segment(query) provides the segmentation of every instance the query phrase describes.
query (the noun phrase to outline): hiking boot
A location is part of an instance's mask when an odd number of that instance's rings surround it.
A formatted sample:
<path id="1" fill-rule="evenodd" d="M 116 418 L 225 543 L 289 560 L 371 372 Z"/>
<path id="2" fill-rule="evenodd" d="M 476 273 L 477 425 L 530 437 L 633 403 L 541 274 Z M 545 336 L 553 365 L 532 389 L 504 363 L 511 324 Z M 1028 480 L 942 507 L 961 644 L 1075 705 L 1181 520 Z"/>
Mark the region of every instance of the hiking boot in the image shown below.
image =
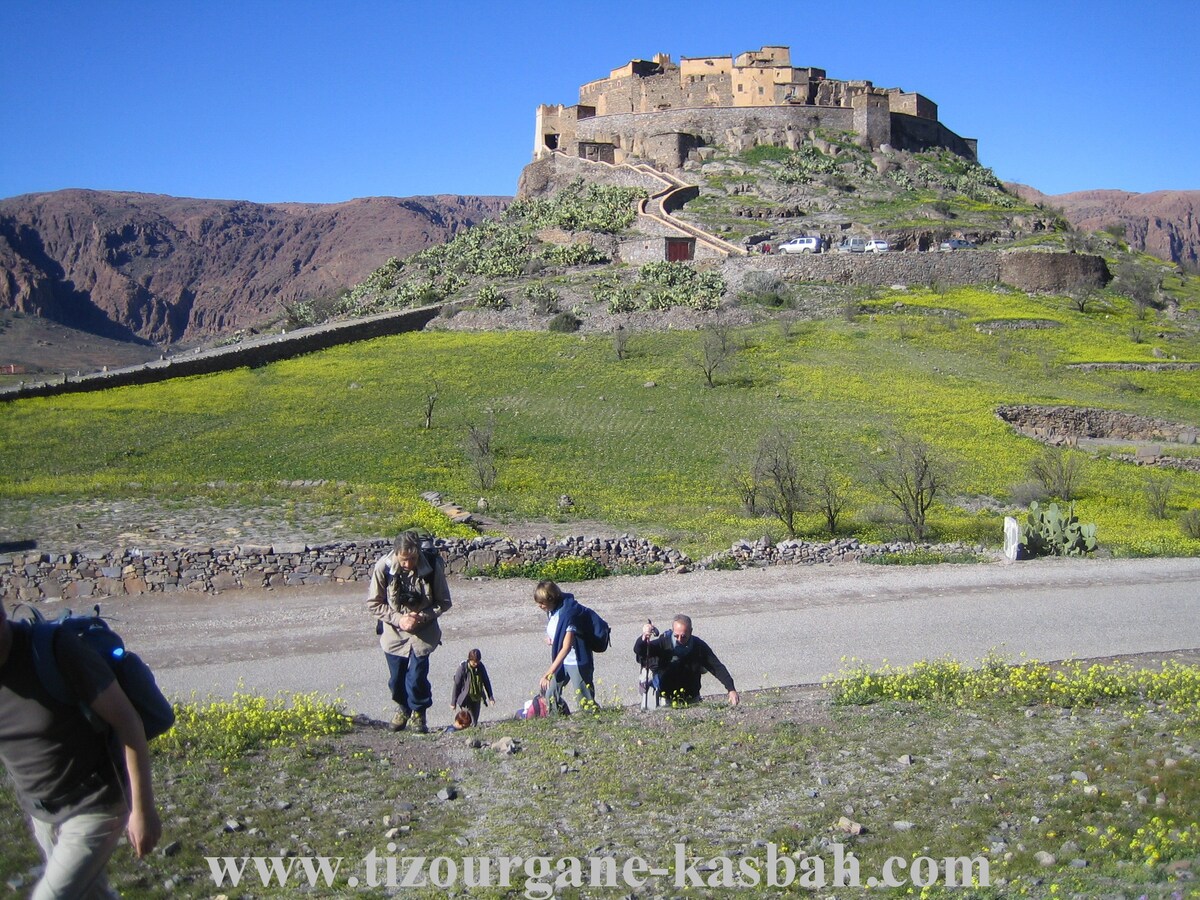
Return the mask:
<path id="1" fill-rule="evenodd" d="M 412 713 L 411 723 L 412 721 L 413 731 L 420 734 L 428 734 L 428 728 L 426 722 L 426 715 L 424 710 L 420 710 Z"/>
<path id="2" fill-rule="evenodd" d="M 409 722 L 410 714 L 408 710 L 400 708 L 393 717 L 389 727 L 392 732 L 399 732 L 405 730 Z"/>

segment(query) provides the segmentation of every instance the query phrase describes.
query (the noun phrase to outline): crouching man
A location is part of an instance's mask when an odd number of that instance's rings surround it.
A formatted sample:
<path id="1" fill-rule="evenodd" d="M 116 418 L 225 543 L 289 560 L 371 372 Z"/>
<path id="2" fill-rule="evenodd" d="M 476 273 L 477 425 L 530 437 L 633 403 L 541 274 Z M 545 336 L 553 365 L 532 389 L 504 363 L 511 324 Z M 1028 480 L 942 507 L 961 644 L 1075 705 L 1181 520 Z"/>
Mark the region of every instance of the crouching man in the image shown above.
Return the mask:
<path id="1" fill-rule="evenodd" d="M 649 623 L 643 627 L 643 634 L 635 641 L 634 650 L 635 658 L 644 666 L 654 672 L 653 681 L 659 705 L 688 704 L 700 701 L 701 676 L 705 673 L 713 675 L 727 691 L 730 705 L 737 706 L 740 700 L 732 676 L 707 643 L 692 634 L 692 619 L 681 614 L 674 617 L 671 631 L 654 638 L 654 627 Z"/>
<path id="2" fill-rule="evenodd" d="M 152 790 L 150 756 L 141 720 L 105 662 L 74 634 L 59 630 L 54 641 L 55 660 L 69 689 L 111 729 L 111 742 L 95 732 L 80 706 L 60 703 L 45 690 L 35 669 L 32 633 L 25 623 L 11 622 L 0 603 L 0 757 L 13 783 L 20 806 L 32 821 L 33 831 L 47 864 L 31 896 L 35 900 L 116 897 L 108 885 L 106 867 L 124 829 L 138 858 L 153 850 L 162 833 Z"/>

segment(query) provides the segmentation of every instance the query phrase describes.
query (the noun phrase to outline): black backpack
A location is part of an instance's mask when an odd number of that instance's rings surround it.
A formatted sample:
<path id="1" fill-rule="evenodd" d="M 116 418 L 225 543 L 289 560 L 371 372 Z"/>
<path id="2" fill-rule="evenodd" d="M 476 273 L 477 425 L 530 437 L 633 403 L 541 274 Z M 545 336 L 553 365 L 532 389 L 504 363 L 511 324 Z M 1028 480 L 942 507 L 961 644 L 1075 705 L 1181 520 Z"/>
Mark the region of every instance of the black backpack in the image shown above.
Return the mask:
<path id="1" fill-rule="evenodd" d="M 57 620 L 49 621 L 34 607 L 25 605 L 22 617 L 31 633 L 35 670 L 42 685 L 53 698 L 64 704 L 78 704 L 84 716 L 99 733 L 107 730 L 107 725 L 85 704 L 76 697 L 64 680 L 54 654 L 54 643 L 59 631 L 64 630 L 75 634 L 104 660 L 141 719 L 147 740 L 151 740 L 169 730 L 175 722 L 175 712 L 170 702 L 161 692 L 150 669 L 136 653 L 127 650 L 123 640 L 100 615 L 99 606 L 95 606 L 93 615 L 73 616 L 68 609 Z"/>

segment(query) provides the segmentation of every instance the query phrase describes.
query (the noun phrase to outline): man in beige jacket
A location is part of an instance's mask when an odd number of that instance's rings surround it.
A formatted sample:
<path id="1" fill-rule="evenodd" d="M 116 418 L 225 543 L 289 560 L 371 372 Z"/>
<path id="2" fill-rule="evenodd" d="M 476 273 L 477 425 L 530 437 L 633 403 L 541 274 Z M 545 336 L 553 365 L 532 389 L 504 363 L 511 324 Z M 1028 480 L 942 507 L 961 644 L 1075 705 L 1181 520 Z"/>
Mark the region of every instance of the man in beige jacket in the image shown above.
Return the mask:
<path id="1" fill-rule="evenodd" d="M 414 532 L 405 532 L 396 539 L 393 551 L 380 558 L 373 570 L 368 599 L 370 613 L 378 621 L 377 630 L 389 671 L 389 689 L 398 708 L 391 723 L 392 731 L 403 731 L 411 722 L 414 732 L 427 733 L 426 711 L 432 704 L 432 691 L 428 677 L 429 656 L 441 642 L 441 630 L 437 619 L 452 606 L 442 558 L 434 553 L 422 553 L 419 539 Z"/>

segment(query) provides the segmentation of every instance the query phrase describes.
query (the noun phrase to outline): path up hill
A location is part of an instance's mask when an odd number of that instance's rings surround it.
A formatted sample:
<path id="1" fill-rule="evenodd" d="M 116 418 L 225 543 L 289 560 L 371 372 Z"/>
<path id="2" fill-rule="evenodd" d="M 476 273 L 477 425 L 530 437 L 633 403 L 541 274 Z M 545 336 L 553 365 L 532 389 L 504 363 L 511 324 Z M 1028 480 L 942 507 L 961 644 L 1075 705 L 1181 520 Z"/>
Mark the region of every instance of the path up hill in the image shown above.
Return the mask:
<path id="1" fill-rule="evenodd" d="M 450 239 L 463 229 L 501 214 L 510 198 L 448 195 L 404 198 L 374 197 L 333 204 L 269 204 L 82 190 L 66 190 L 0 199 L 0 308 L 30 313 L 104 336 L 161 343 L 194 342 L 277 318 L 288 303 L 330 296 L 358 282 L 392 256 L 403 257 Z"/>

